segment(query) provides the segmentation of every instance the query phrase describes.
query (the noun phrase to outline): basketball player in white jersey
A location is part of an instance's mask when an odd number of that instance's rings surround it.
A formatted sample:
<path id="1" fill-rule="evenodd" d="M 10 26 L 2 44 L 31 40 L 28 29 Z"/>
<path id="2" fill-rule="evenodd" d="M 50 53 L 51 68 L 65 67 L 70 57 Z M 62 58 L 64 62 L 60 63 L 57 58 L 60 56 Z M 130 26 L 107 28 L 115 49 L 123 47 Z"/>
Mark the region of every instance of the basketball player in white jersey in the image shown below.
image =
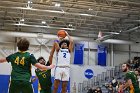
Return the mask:
<path id="1" fill-rule="evenodd" d="M 69 40 L 65 40 L 64 38 L 63 41 L 61 37 L 60 36 L 61 40 L 60 42 L 56 41 L 54 43 L 52 50 L 50 54 L 50 61 L 52 61 L 52 59 L 54 51 L 56 51 L 57 60 L 56 64 L 55 75 L 54 88 L 53 93 L 57 93 L 58 87 L 61 81 L 62 83 L 62 92 L 60 93 L 66 93 L 68 81 L 69 81 L 70 73 L 70 57 L 72 56 L 70 56 L 73 49 L 73 41 L 69 34 L 66 32 L 67 37 L 68 35 Z"/>

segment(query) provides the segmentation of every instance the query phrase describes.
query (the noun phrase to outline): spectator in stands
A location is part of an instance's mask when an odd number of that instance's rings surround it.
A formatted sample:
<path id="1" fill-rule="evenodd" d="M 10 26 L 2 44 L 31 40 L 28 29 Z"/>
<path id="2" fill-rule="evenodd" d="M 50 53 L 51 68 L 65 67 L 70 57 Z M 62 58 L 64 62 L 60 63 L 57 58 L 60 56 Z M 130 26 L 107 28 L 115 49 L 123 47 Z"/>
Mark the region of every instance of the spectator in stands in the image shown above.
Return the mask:
<path id="1" fill-rule="evenodd" d="M 133 70 L 135 65 L 134 66 L 134 61 L 133 60 L 129 60 L 128 63 L 130 65 L 130 69 Z"/>
<path id="2" fill-rule="evenodd" d="M 115 93 L 112 85 L 110 84 L 109 83 L 108 89 L 108 93 Z"/>
<path id="3" fill-rule="evenodd" d="M 135 69 L 135 73 L 138 77 L 140 73 L 140 69 L 138 68 Z"/>
<path id="4" fill-rule="evenodd" d="M 106 88 L 110 87 L 109 86 L 108 82 L 107 84 L 106 82 L 104 86 L 106 87 L 104 88 Z"/>
<path id="5" fill-rule="evenodd" d="M 139 89 L 140 87 L 140 68 L 136 68 L 138 69 L 135 69 L 135 73 L 137 76 L 137 77 L 139 84 Z"/>
<path id="6" fill-rule="evenodd" d="M 118 83 L 118 81 L 113 77 L 112 76 L 111 85 L 114 87 L 116 87 Z"/>
<path id="7" fill-rule="evenodd" d="M 97 90 L 95 89 L 94 88 L 92 93 L 97 93 Z"/>
<path id="8" fill-rule="evenodd" d="M 135 69 L 139 68 L 139 64 L 138 59 L 136 60 L 134 60 L 134 69 Z"/>
<path id="9" fill-rule="evenodd" d="M 94 93 L 92 89 L 93 88 L 89 88 L 87 93 Z"/>
<path id="10" fill-rule="evenodd" d="M 102 93 L 101 87 L 97 87 L 96 90 L 97 92 L 94 93 Z"/>
<path id="11" fill-rule="evenodd" d="M 120 82 L 118 84 L 118 90 L 117 88 L 118 92 L 119 93 L 124 93 L 123 88 L 123 84 L 124 83 Z"/>

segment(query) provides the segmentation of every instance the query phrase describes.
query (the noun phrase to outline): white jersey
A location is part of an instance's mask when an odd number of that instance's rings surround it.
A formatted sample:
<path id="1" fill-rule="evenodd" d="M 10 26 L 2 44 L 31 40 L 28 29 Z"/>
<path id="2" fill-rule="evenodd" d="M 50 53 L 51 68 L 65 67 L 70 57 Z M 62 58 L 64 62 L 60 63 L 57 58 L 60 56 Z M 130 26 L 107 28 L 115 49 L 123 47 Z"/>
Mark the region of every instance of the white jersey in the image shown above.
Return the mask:
<path id="1" fill-rule="evenodd" d="M 68 49 L 62 49 L 60 48 L 59 52 L 57 54 L 57 61 L 56 66 L 68 66 L 69 68 L 70 64 L 70 57 L 71 57 L 70 53 Z"/>

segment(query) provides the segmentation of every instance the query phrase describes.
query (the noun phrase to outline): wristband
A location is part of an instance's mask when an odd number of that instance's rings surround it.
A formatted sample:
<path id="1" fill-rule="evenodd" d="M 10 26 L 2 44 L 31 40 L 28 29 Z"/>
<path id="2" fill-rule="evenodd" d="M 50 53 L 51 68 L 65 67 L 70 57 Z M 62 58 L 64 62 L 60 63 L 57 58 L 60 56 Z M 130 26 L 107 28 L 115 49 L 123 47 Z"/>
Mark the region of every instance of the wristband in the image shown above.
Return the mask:
<path id="1" fill-rule="evenodd" d="M 53 41 L 59 43 L 59 40 L 55 40 Z"/>

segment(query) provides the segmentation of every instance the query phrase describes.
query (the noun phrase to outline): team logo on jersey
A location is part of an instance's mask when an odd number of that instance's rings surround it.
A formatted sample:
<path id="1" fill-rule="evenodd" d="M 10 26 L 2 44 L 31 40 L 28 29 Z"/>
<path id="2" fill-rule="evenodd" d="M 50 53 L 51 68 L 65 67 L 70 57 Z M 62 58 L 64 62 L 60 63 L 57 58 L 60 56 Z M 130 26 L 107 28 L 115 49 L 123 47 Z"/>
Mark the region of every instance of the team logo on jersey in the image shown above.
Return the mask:
<path id="1" fill-rule="evenodd" d="M 92 78 L 94 74 L 92 70 L 91 69 L 87 69 L 84 73 L 86 78 L 91 79 Z"/>
<path id="2" fill-rule="evenodd" d="M 65 52 L 68 53 L 68 51 L 66 50 L 61 50 L 61 52 Z"/>

